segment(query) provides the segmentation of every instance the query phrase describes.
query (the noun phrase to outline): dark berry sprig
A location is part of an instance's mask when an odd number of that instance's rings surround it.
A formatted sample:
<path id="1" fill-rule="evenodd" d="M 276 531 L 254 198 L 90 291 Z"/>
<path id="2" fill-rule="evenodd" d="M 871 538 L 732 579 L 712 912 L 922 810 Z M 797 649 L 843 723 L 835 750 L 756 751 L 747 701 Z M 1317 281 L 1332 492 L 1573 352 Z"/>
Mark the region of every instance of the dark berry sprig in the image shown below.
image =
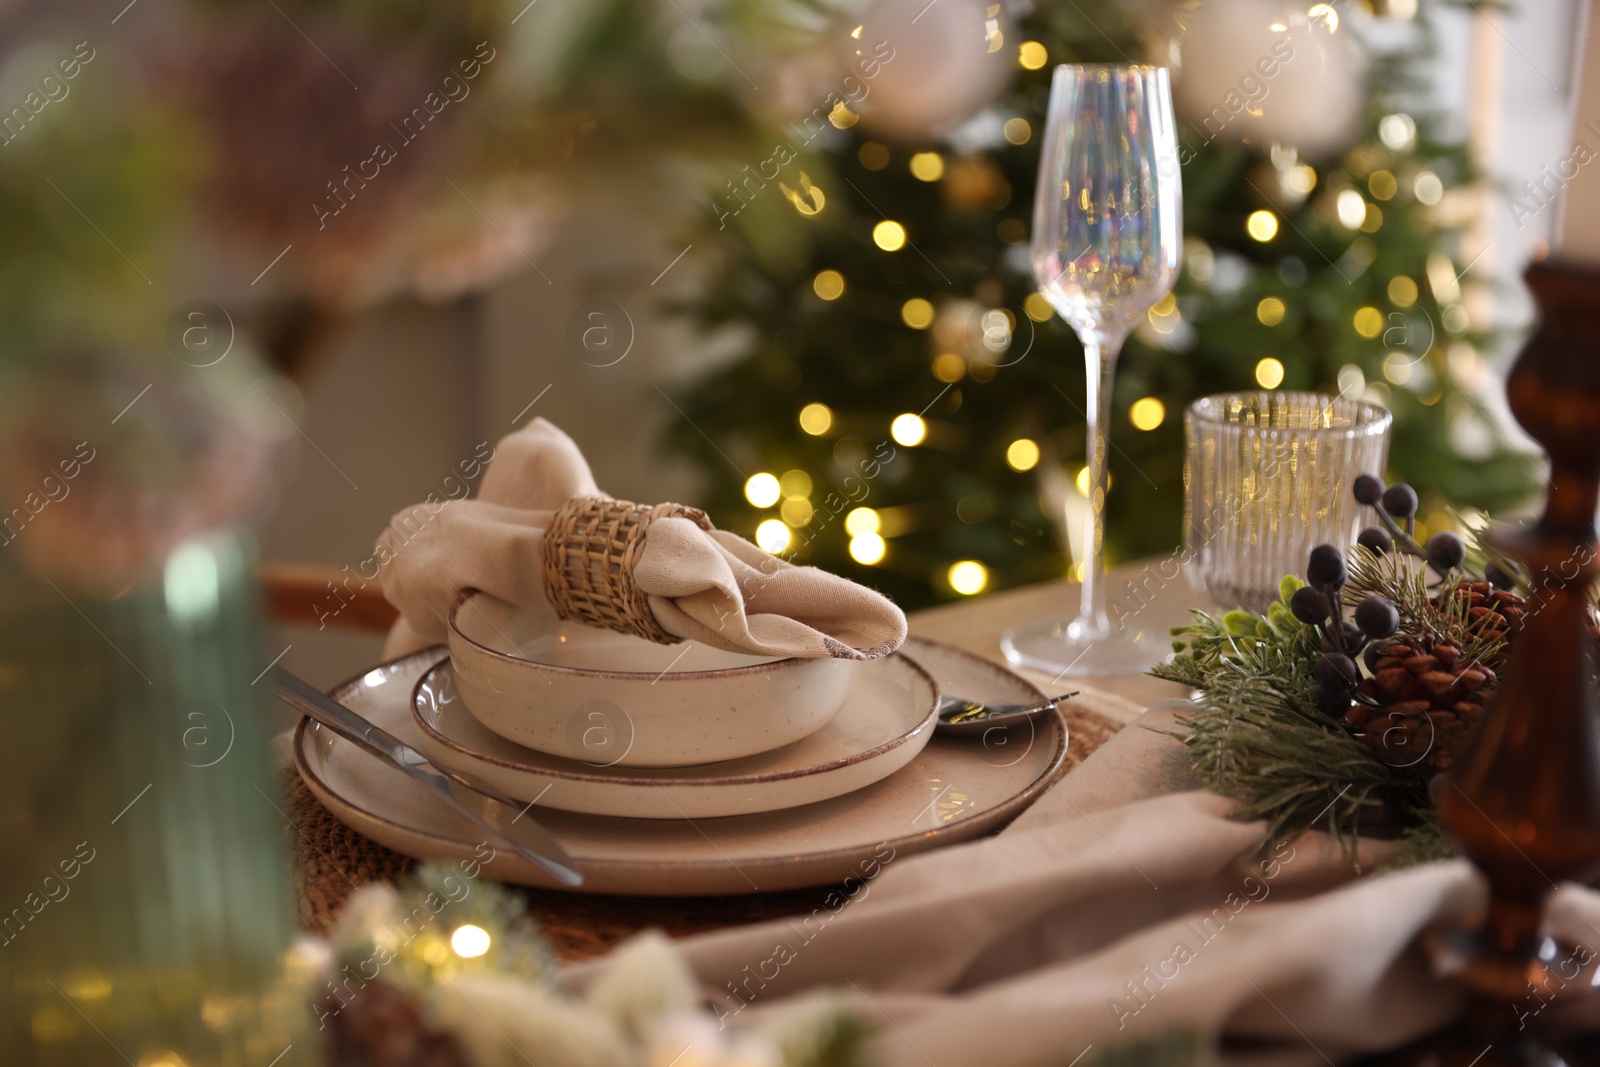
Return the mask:
<path id="1" fill-rule="evenodd" d="M 1400 624 L 1398 608 L 1386 598 L 1374 594 L 1365 598 L 1355 607 L 1353 623 L 1343 617 L 1342 590 L 1348 579 L 1348 569 L 1342 552 L 1332 545 L 1320 545 L 1311 551 L 1306 572 L 1308 584 L 1295 592 L 1290 599 L 1290 612 L 1302 622 L 1320 630 L 1323 650 L 1312 670 L 1317 684 L 1312 691 L 1312 700 L 1320 711 L 1337 721 L 1343 719 L 1364 676 L 1355 658 L 1367 650 L 1370 670 L 1370 653 L 1376 647 L 1369 644 L 1392 636 Z"/>
<path id="2" fill-rule="evenodd" d="M 1352 484 L 1352 492 L 1358 502 L 1373 508 L 1381 525 L 1362 529 L 1357 542 L 1377 554 L 1386 554 L 1397 550 L 1425 561 L 1443 580 L 1465 560 L 1466 545 L 1457 534 L 1447 531 L 1433 534 L 1424 545 L 1419 545 L 1414 536 L 1418 498 L 1411 486 L 1401 483 L 1386 487 L 1376 476 L 1364 474 L 1357 477 Z"/>

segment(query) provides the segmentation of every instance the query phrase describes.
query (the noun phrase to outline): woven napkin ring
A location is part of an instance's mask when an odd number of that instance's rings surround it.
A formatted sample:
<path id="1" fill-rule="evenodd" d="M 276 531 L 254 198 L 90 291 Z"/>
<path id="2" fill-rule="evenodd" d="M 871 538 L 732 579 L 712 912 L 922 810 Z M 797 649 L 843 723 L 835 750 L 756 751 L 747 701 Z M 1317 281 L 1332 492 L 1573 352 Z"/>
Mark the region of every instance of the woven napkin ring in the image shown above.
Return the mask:
<path id="1" fill-rule="evenodd" d="M 560 618 L 643 637 L 657 643 L 672 644 L 682 640 L 661 627 L 651 611 L 646 594 L 634 583 L 633 574 L 649 523 L 660 517 L 690 518 L 706 532 L 714 528 L 703 510 L 672 503 L 645 505 L 607 498 L 573 497 L 555 511 L 544 535 L 542 550 L 542 579 L 546 596 Z"/>

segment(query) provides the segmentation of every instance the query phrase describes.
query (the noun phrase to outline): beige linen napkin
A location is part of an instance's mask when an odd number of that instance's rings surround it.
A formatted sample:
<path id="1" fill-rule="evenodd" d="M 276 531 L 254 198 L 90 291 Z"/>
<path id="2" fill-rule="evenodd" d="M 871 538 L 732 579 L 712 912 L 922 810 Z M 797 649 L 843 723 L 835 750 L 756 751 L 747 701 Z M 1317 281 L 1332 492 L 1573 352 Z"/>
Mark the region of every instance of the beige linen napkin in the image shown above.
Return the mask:
<path id="1" fill-rule="evenodd" d="M 447 613 L 462 590 L 474 588 L 521 606 L 548 610 L 541 572 L 541 541 L 553 511 L 573 496 L 603 497 L 576 443 L 549 422 L 538 417 L 497 443 L 476 499 L 422 503 L 398 512 L 376 542 L 384 595 L 402 614 L 386 640 L 385 657 L 395 657 L 445 640 Z M 906 639 L 905 615 L 885 597 L 854 582 L 815 568 L 789 565 L 728 531 L 706 531 L 686 518 L 662 518 L 650 523 L 634 574 L 658 623 L 673 635 L 732 651 L 764 655 L 869 659 L 892 653 Z"/>
<path id="2" fill-rule="evenodd" d="M 1180 743 L 1166 735 L 1182 702 L 1164 702 L 1098 750 L 999 836 L 885 863 L 879 876 L 810 915 L 696 936 L 678 943 L 729 1024 L 736 1025 L 805 990 L 822 986 L 853 987 L 865 1017 L 880 1024 L 876 1053 L 885 1067 L 1063 1067 L 1084 1052 L 1180 1029 L 1263 1042 L 1249 1063 L 1322 1064 L 1403 1044 L 1442 1025 L 1462 1008 L 1456 992 L 1431 980 L 1412 941 L 1429 922 L 1481 905 L 1482 894 L 1465 864 L 1445 863 L 1355 880 L 1348 859 L 1326 834 L 1309 834 L 1261 859 L 1263 824 L 1228 818 L 1233 802 L 1172 779 L 1186 765 Z M 1551 911 L 1555 930 L 1594 951 L 1600 943 L 1600 894 L 1566 886 Z M 586 963 L 567 972 L 581 986 L 594 969 Z M 1541 1022 L 1573 1010 L 1558 998 Z"/>

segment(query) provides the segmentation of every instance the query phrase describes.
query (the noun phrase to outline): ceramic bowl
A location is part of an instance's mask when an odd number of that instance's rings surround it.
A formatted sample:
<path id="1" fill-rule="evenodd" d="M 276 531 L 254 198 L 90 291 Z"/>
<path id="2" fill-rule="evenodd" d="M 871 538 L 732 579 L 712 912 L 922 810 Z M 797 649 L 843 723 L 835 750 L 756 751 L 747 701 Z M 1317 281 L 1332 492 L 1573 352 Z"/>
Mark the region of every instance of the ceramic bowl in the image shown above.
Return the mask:
<path id="1" fill-rule="evenodd" d="M 475 590 L 457 599 L 450 614 L 448 639 L 458 692 L 475 719 L 497 735 L 543 753 L 579 760 L 594 766 L 656 767 L 707 764 L 767 752 L 805 737 L 828 723 L 844 702 L 857 661 L 761 657 L 728 652 L 693 642 L 665 646 L 636 637 L 558 620 L 547 610 L 520 608 Z"/>

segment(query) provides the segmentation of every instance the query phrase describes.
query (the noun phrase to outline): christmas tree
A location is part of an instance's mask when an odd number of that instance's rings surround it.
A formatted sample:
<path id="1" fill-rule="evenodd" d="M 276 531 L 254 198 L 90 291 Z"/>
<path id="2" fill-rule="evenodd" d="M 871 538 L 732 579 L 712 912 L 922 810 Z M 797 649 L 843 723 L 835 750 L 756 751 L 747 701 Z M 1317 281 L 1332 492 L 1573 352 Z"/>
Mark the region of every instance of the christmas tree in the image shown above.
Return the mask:
<path id="1" fill-rule="evenodd" d="M 883 589 L 907 606 L 1073 573 L 1063 515 L 1087 505 L 1075 484 L 1085 464 L 1081 345 L 1035 289 L 1027 246 L 1050 73 L 1056 64 L 1167 57 L 1186 32 L 1219 39 L 1261 21 L 1270 46 L 1232 68 L 1212 58 L 1227 90 L 1207 97 L 1195 49 L 1177 78 L 1186 241 L 1182 277 L 1125 345 L 1115 384 L 1106 556 L 1110 564 L 1169 549 L 1181 540 L 1183 409 L 1198 395 L 1241 388 L 1324 390 L 1382 402 L 1395 414 L 1388 477 L 1418 486 L 1425 527 L 1451 523 L 1449 508 L 1504 508 L 1530 489 L 1532 465 L 1501 442 L 1466 454 L 1452 428 L 1490 421 L 1475 397 L 1491 341 L 1464 309 L 1463 192 L 1480 180 L 1463 145 L 1445 138 L 1425 96 L 1432 35 L 1426 6 L 1395 0 L 1379 11 L 1313 5 L 1308 13 L 1261 2 L 1207 5 L 1209 25 L 1179 8 L 1157 25 L 1146 8 L 1086 1 L 1040 5 L 1012 26 L 989 7 L 982 31 L 1008 66 L 1001 89 L 974 117 L 935 137 L 911 119 L 885 134 L 885 122 L 857 121 L 891 85 L 894 60 L 874 51 L 874 27 L 857 28 L 848 79 L 811 114 L 778 127 L 771 157 L 741 168 L 713 191 L 713 234 L 702 239 L 723 257 L 703 297 L 687 310 L 707 332 L 732 329 L 743 345 L 739 357 L 679 389 L 675 399 L 688 417 L 671 430 L 673 443 L 706 470 L 709 508 L 724 524 L 799 562 L 822 565 Z M 1259 118 L 1261 100 L 1307 132 L 1293 143 Z M 1348 130 L 1314 127 L 1342 93 L 1350 97 Z M 1370 31 L 1402 40 L 1382 52 L 1357 43 L 1358 19 Z M 1287 70 L 1317 94 L 1297 103 Z M 1364 70 L 1329 62 L 1355 50 L 1364 57 Z"/>

